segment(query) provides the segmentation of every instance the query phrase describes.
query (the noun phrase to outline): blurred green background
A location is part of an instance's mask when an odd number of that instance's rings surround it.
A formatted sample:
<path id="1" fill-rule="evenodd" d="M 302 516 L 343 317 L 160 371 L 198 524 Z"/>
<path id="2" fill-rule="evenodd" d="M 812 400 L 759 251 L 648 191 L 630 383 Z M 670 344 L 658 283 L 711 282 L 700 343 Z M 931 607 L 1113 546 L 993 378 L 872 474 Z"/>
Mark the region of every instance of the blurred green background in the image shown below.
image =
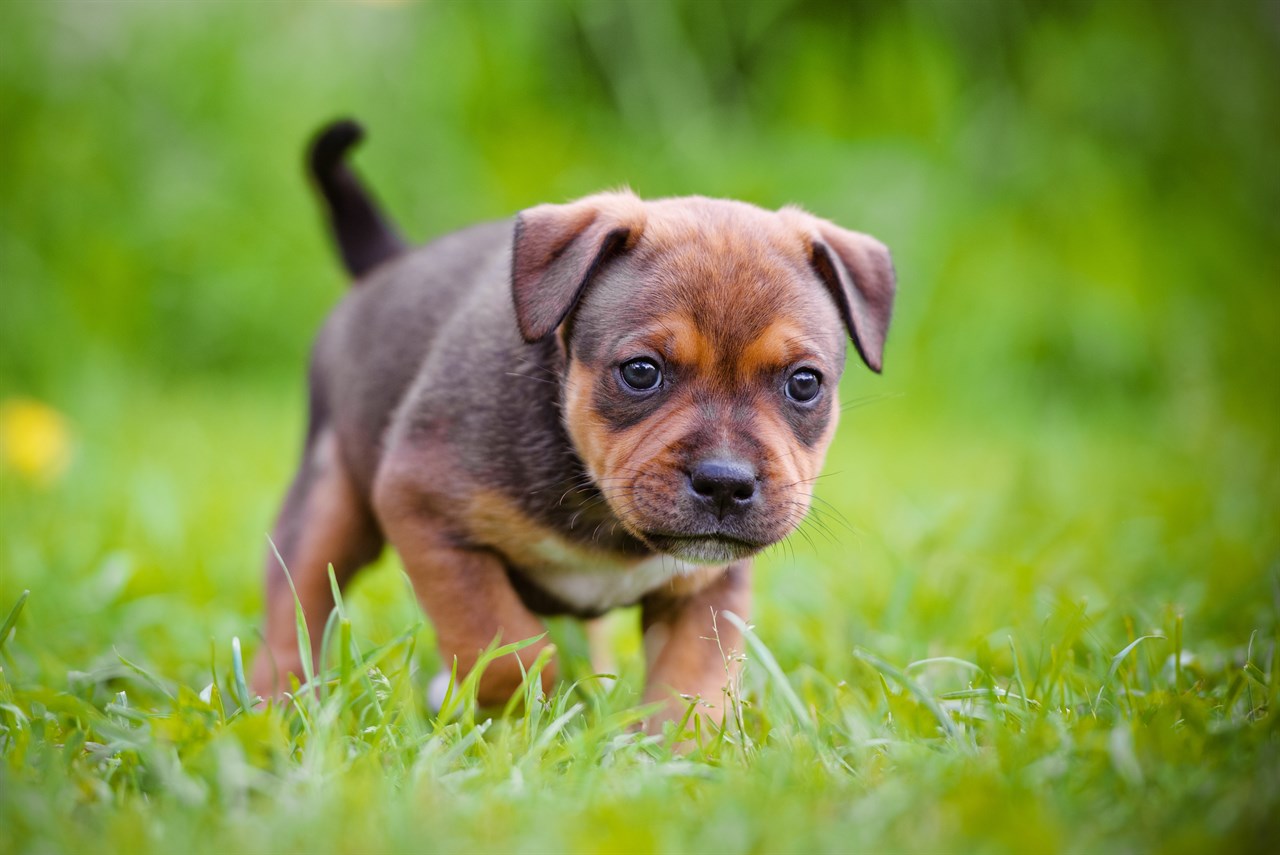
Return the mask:
<path id="1" fill-rule="evenodd" d="M 944 849 L 963 851 L 1266 851 L 1276 840 L 1280 569 L 1280 6 L 1275 2 L 788 2 L 189 3 L 4 0 L 0 19 L 0 619 L 25 588 L 33 592 L 0 659 L 0 849 L 200 851 L 416 848 L 629 850 Z M 884 240 L 895 252 L 901 296 L 880 378 L 850 361 L 843 419 L 810 524 L 759 562 L 754 623 L 782 670 L 747 661 L 748 735 L 761 749 L 654 763 L 606 707 L 526 752 L 527 717 L 440 756 L 458 732 L 409 705 L 404 719 L 317 736 L 276 711 L 222 718 L 194 694 L 229 667 L 230 638 L 256 648 L 265 537 L 298 455 L 305 411 L 303 370 L 311 335 L 347 287 L 301 167 L 303 144 L 320 124 L 355 115 L 371 132 L 356 161 L 407 235 L 424 240 L 466 224 L 628 183 L 643 196 L 698 193 L 806 209 Z M 420 616 L 390 554 L 353 584 L 348 606 L 363 650 L 412 628 Z M 642 679 L 632 614 L 615 621 L 623 707 Z M 417 638 L 416 671 L 389 674 L 410 699 L 438 666 L 428 628 Z M 912 673 L 924 688 L 912 697 L 852 653 L 859 646 Z M 944 738 L 923 705 L 934 694 L 965 738 Z M 570 675 L 585 667 L 571 626 L 560 627 Z M 119 657 L 184 688 L 177 702 Z M 812 710 L 794 720 L 779 700 L 786 685 Z"/>
<path id="2" fill-rule="evenodd" d="M 837 672 L 855 642 L 895 656 L 980 648 L 1014 630 L 1031 635 L 1069 603 L 1112 616 L 1117 639 L 1185 612 L 1191 635 L 1230 647 L 1275 627 L 1280 495 L 1280 252 L 1280 6 L 1247 2 L 638 2 L 384 3 L 4 2 L 0 79 L 0 397 L 6 400 L 2 603 L 31 587 L 30 618 L 48 656 L 79 665 L 128 652 L 181 675 L 204 667 L 209 637 L 252 636 L 258 620 L 261 551 L 302 436 L 304 356 L 313 333 L 346 286 L 300 166 L 303 143 L 324 120 L 352 114 L 371 131 L 357 162 L 407 235 L 423 240 L 472 222 L 626 183 L 646 197 L 692 193 L 740 198 L 771 208 L 791 203 L 883 239 L 894 251 L 902 288 L 882 378 L 852 367 L 843 392 L 850 402 L 820 490 L 819 519 L 762 564 L 758 624 L 787 660 Z M 360 631 L 376 638 L 404 628 L 415 613 L 392 571 L 359 588 Z"/>

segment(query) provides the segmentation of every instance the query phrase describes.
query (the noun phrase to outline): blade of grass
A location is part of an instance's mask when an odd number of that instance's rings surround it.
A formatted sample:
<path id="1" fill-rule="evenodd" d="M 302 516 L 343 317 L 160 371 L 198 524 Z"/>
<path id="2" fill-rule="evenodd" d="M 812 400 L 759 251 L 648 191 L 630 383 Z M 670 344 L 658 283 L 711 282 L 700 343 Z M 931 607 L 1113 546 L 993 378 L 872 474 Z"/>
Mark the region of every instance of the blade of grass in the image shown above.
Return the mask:
<path id="1" fill-rule="evenodd" d="M 327 567 L 327 572 L 336 609 L 341 617 L 346 618 L 345 604 L 341 592 L 340 587 L 336 579 L 336 575 L 333 564 L 331 562 Z"/>
<path id="2" fill-rule="evenodd" d="M 294 582 L 285 562 L 272 538 L 268 536 L 268 542 L 288 582 L 294 600 L 295 610 L 295 622 L 297 634 L 299 652 L 304 673 L 304 686 L 310 690 L 313 698 L 318 697 L 314 677 L 314 666 L 310 638 L 306 620 Z"/>
<path id="3" fill-rule="evenodd" d="M 905 666 L 904 671 L 910 671 L 917 668 L 933 664 L 952 664 L 961 666 L 981 674 L 985 674 L 984 669 L 979 665 L 957 657 L 945 656 L 939 656 L 922 659 L 914 661 Z"/>
<path id="4" fill-rule="evenodd" d="M 226 712 L 218 682 L 216 659 L 216 640 L 210 637 L 210 660 L 211 678 L 209 704 L 217 712 L 219 723 L 226 723 Z"/>
<path id="5" fill-rule="evenodd" d="M 796 723 L 800 727 L 811 737 L 816 737 L 817 729 L 807 710 L 770 651 L 741 617 L 728 610 L 719 613 L 742 633 L 747 645 L 756 656 L 784 701 Z"/>
<path id="6" fill-rule="evenodd" d="M 1183 669 L 1183 615 L 1180 611 L 1175 617 L 1174 640 L 1175 692 L 1181 692 L 1184 684 Z"/>
<path id="7" fill-rule="evenodd" d="M 247 712 L 251 709 L 250 697 L 244 671 L 240 640 L 237 636 L 232 638 L 232 656 L 233 670 L 237 699 L 243 712 Z"/>
<path id="8" fill-rule="evenodd" d="M 170 700 L 174 700 L 175 696 L 170 688 L 164 684 L 162 680 L 120 654 L 116 651 L 117 659 L 130 670 L 142 678 L 147 684 Z"/>
<path id="9" fill-rule="evenodd" d="M 697 718 L 695 713 L 699 700 L 695 698 L 686 698 L 687 703 L 684 713 L 674 729 L 670 733 L 664 745 L 669 752 L 675 751 L 677 744 L 686 741 L 689 723 L 693 721 L 696 727 Z"/>
<path id="10" fill-rule="evenodd" d="M 11 633 L 16 625 L 18 619 L 30 594 L 30 590 L 27 589 L 20 595 L 0 628 L 0 651 L 2 651 Z"/>
<path id="11" fill-rule="evenodd" d="M 1099 688 L 1094 704 L 1095 708 L 1100 704 L 1102 694 L 1106 687 L 1113 679 L 1125 657 L 1145 641 L 1157 639 L 1166 640 L 1165 636 L 1153 634 L 1138 637 L 1127 645 L 1113 657 L 1107 674 L 1103 684 Z"/>
<path id="12" fill-rule="evenodd" d="M 523 674 L 522 691 L 513 693 L 503 710 L 502 717 L 509 718 L 523 698 L 526 709 L 531 708 L 536 701 L 536 695 L 541 689 L 541 674 L 556 652 L 555 645 L 549 645 L 540 651 L 534 661 L 526 672 L 521 661 L 521 669 Z"/>
<path id="13" fill-rule="evenodd" d="M 1028 695 L 1022 674 L 1018 653 L 1012 636 L 1008 636 L 1008 641 L 1013 661 L 1015 678 L 1019 688 L 1019 695 L 1023 700 L 1024 711 L 1029 710 L 1029 705 L 1027 702 Z"/>
<path id="14" fill-rule="evenodd" d="M 516 653 L 536 643 L 546 637 L 546 633 L 505 645 L 500 645 L 501 637 L 500 632 L 482 653 L 475 664 L 459 685 L 456 672 L 457 664 L 455 659 L 450 686 L 441 705 L 438 717 L 441 721 L 449 721 L 460 709 L 464 709 L 466 726 L 473 726 L 472 716 L 479 683 L 484 671 L 490 663 L 503 656 Z"/>
<path id="15" fill-rule="evenodd" d="M 576 717 L 581 714 L 585 706 L 579 702 L 572 706 L 560 716 L 551 722 L 538 736 L 536 740 L 516 765 L 522 767 L 526 766 L 531 762 L 531 758 L 536 758 L 540 762 L 544 753 L 548 750 L 553 739 Z"/>
<path id="16" fill-rule="evenodd" d="M 853 651 L 854 656 L 869 664 L 883 675 L 887 675 L 892 678 L 914 696 L 933 715 L 948 737 L 960 743 L 961 732 L 949 715 L 938 704 L 936 700 L 915 681 L 898 669 L 873 654 L 859 648 Z"/>
<path id="17" fill-rule="evenodd" d="M 327 699 L 329 691 L 329 681 L 326 677 L 331 667 L 332 648 L 339 618 L 336 608 L 329 612 L 322 635 L 319 662 L 319 671 L 317 675 L 319 696 L 322 702 Z"/>
<path id="18" fill-rule="evenodd" d="M 332 563 L 329 563 L 327 570 L 336 612 L 339 617 L 339 675 L 341 685 L 346 686 L 349 680 L 353 667 L 353 656 L 351 630 L 351 623 L 345 609 L 345 605 Z"/>

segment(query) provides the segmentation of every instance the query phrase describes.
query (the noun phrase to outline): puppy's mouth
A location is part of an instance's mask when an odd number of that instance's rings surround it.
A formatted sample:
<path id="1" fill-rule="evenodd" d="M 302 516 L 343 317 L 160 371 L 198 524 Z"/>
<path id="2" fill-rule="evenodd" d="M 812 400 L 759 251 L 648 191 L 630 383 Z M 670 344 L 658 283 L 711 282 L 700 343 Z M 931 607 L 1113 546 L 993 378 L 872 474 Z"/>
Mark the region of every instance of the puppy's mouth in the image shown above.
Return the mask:
<path id="1" fill-rule="evenodd" d="M 703 534 L 678 534 L 659 532 L 644 532 L 642 539 L 654 549 L 692 563 L 718 565 L 745 558 L 761 550 L 770 544 L 748 540 L 718 532 L 711 532 Z"/>

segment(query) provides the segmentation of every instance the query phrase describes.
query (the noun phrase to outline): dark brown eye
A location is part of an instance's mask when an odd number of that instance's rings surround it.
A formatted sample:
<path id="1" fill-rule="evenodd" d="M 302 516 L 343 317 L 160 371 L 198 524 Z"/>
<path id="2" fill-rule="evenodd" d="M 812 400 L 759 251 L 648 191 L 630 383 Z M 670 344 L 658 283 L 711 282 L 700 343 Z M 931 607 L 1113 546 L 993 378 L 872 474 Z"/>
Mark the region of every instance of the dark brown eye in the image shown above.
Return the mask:
<path id="1" fill-rule="evenodd" d="M 660 385 L 662 378 L 661 370 L 653 360 L 643 358 L 629 360 L 620 367 L 620 374 L 625 385 L 635 391 L 651 391 Z"/>
<path id="2" fill-rule="evenodd" d="M 794 372 L 787 380 L 785 386 L 785 393 L 787 397 L 799 403 L 805 403 L 813 401 L 819 394 L 821 387 L 821 376 L 811 369 L 803 368 Z"/>

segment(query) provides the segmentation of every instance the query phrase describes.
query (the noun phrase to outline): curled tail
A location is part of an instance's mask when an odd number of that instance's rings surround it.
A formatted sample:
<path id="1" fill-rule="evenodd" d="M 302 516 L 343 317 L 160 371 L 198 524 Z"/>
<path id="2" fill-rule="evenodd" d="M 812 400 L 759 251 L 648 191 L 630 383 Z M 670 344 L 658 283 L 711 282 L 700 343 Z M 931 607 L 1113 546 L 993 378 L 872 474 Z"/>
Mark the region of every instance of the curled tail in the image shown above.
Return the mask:
<path id="1" fill-rule="evenodd" d="M 308 158 L 310 170 L 326 203 L 331 229 L 347 270 L 357 278 L 405 250 L 405 244 L 383 216 L 377 204 L 345 161 L 346 153 L 364 137 L 364 129 L 353 120 L 343 119 L 327 125 L 317 133 L 310 147 Z"/>

